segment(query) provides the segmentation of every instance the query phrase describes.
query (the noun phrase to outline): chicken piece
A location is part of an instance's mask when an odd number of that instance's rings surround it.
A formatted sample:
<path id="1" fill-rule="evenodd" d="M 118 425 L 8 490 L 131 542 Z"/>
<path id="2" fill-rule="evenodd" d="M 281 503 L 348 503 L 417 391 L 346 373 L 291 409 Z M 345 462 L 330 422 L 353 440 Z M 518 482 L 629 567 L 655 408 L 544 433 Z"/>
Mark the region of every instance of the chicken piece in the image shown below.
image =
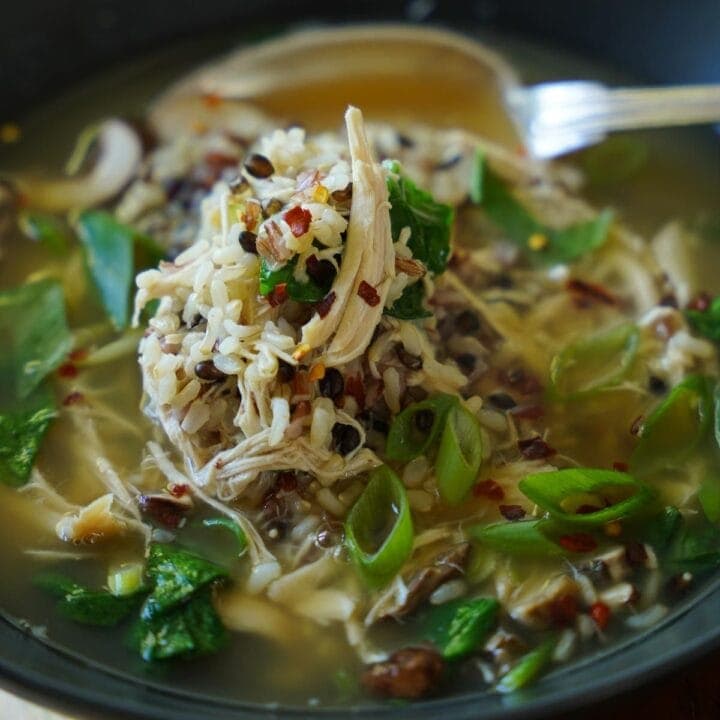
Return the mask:
<path id="1" fill-rule="evenodd" d="M 78 544 L 91 544 L 117 536 L 126 530 L 126 523 L 112 511 L 114 497 L 112 492 L 98 498 L 74 514 L 69 514 L 60 519 L 55 529 L 57 535 L 62 541 Z"/>
<path id="2" fill-rule="evenodd" d="M 413 647 L 399 650 L 392 654 L 386 661 L 375 663 L 367 669 L 362 678 L 363 686 L 373 694 L 385 697 L 413 699 L 423 697 L 432 693 L 439 685 L 444 668 L 443 659 L 435 649 L 421 647 Z"/>
<path id="3" fill-rule="evenodd" d="M 579 588 L 576 582 L 567 575 L 561 575 L 551 581 L 531 599 L 510 609 L 510 614 L 513 619 L 521 624 L 534 629 L 543 629 L 553 625 L 561 625 L 574 618 L 568 617 L 575 614 L 577 598 L 579 594 Z"/>

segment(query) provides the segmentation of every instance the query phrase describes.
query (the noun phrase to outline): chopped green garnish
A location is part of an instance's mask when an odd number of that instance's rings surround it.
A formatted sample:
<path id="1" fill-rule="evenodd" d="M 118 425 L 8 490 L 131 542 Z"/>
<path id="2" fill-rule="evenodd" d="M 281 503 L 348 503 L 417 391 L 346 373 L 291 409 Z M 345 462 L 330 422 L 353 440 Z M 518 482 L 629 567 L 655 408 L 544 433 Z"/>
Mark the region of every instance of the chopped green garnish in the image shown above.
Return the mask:
<path id="1" fill-rule="evenodd" d="M 469 535 L 486 547 L 507 554 L 534 557 L 551 557 L 565 554 L 563 548 L 548 537 L 546 531 L 552 528 L 552 523 L 546 520 L 524 520 L 512 522 L 500 522 L 485 526 L 475 526 L 468 529 Z"/>
<path id="2" fill-rule="evenodd" d="M 477 417 L 463 406 L 458 403 L 450 408 L 445 422 L 435 463 L 435 471 L 439 493 L 444 502 L 450 505 L 457 505 L 465 499 L 478 474 L 483 458 L 482 431 Z"/>
<path id="3" fill-rule="evenodd" d="M 377 587 L 384 585 L 398 572 L 411 553 L 414 534 L 411 516 L 405 488 L 400 480 L 390 468 L 384 465 L 372 470 L 367 486 L 350 511 L 345 524 L 346 544 L 351 557 L 363 577 L 370 586 Z"/>
<path id="4" fill-rule="evenodd" d="M 402 320 L 408 320 L 419 319 L 432 316 L 431 312 L 424 307 L 424 284 L 419 280 L 405 288 L 401 296 L 390 307 L 385 309 L 385 314 Z"/>
<path id="5" fill-rule="evenodd" d="M 228 517 L 212 517 L 203 520 L 203 525 L 208 528 L 223 528 L 231 533 L 235 538 L 237 542 L 238 553 L 241 554 L 247 549 L 247 537 L 244 531 L 237 522 Z"/>
<path id="6" fill-rule="evenodd" d="M 154 587 L 142 607 L 141 615 L 144 620 L 149 620 L 173 609 L 198 591 L 211 583 L 228 577 L 227 571 L 195 554 L 171 545 L 155 543 L 150 545 L 146 572 Z"/>
<path id="7" fill-rule="evenodd" d="M 111 321 L 116 328 L 121 329 L 127 326 L 129 318 L 131 288 L 136 269 L 154 265 L 162 258 L 162 252 L 152 239 L 117 221 L 110 213 L 99 210 L 87 210 L 78 217 L 78 234 L 85 251 L 86 261 L 90 275 L 98 291 L 101 303 Z"/>
<path id="8" fill-rule="evenodd" d="M 25 210 L 18 215 L 18 224 L 23 233 L 31 239 L 44 245 L 52 252 L 59 255 L 66 253 L 73 238 L 73 234 L 65 223 L 54 215 Z"/>
<path id="9" fill-rule="evenodd" d="M 555 396 L 563 400 L 578 399 L 618 385 L 622 382 L 631 368 L 636 357 L 639 343 L 639 330 L 634 324 L 626 323 L 587 338 L 582 339 L 568 346 L 552 359 L 550 371 L 551 385 Z"/>
<path id="10" fill-rule="evenodd" d="M 646 143 L 633 137 L 622 135 L 613 135 L 601 143 L 586 150 L 582 153 L 581 162 L 590 184 L 597 187 L 616 186 L 633 177 L 646 165 L 649 151 Z"/>
<path id="11" fill-rule="evenodd" d="M 74 582 L 63 576 L 49 574 L 37 577 L 35 584 L 59 600 L 58 605 L 59 610 L 70 619 L 81 624 L 108 627 L 117 625 L 124 620 L 135 610 L 140 606 L 141 594 L 118 597 L 104 590 L 91 590 Z"/>
<path id="12" fill-rule="evenodd" d="M 687 309 L 685 312 L 688 321 L 694 330 L 705 337 L 720 343 L 720 296 L 716 296 L 710 303 L 706 310 Z"/>
<path id="13" fill-rule="evenodd" d="M 648 520 L 642 532 L 643 539 L 655 549 L 661 551 L 666 549 L 670 544 L 682 524 L 682 515 L 676 507 L 671 506 L 667 506 L 659 513 Z"/>
<path id="14" fill-rule="evenodd" d="M 487 215 L 511 240 L 522 248 L 531 262 L 543 265 L 551 265 L 571 262 L 604 244 L 608 236 L 614 217 L 612 211 L 605 210 L 592 220 L 578 223 L 562 229 L 550 228 L 534 218 L 531 214 L 507 187 L 501 179 L 487 164 L 482 153 L 477 153 L 472 185 L 470 192 L 471 198 L 481 198 L 480 204 Z M 536 248 L 528 245 L 533 236 L 543 239 Z"/>
<path id="15" fill-rule="evenodd" d="M 12 401 L 25 399 L 39 386 L 43 379 L 63 362 L 72 347 L 72 338 L 67 325 L 63 289 L 56 280 L 43 280 L 0 292 L 0 334 L 3 338 L 3 351 L 0 355 L 0 374 L 3 378 L 3 401 L 8 405 L 12 405 Z"/>
<path id="16" fill-rule="evenodd" d="M 108 587 L 111 594 L 118 597 L 123 597 L 133 595 L 144 589 L 144 566 L 140 563 L 128 563 L 122 565 L 109 573 L 107 581 Z"/>
<path id="17" fill-rule="evenodd" d="M 698 492 L 698 499 L 705 515 L 710 522 L 716 523 L 720 521 L 720 478 L 715 474 L 710 474 L 703 481 Z"/>
<path id="18" fill-rule="evenodd" d="M 523 656 L 511 670 L 503 676 L 497 686 L 497 690 L 502 693 L 513 692 L 528 685 L 536 679 L 550 663 L 556 644 L 556 640 L 552 638 L 545 641 L 534 650 Z"/>
<path id="19" fill-rule="evenodd" d="M 261 260 L 260 279 L 260 295 L 267 296 L 279 285 L 285 285 L 289 298 L 298 302 L 311 303 L 318 302 L 324 298 L 330 288 L 331 282 L 326 287 L 322 287 L 309 278 L 307 282 L 299 282 L 294 275 L 298 257 L 294 257 L 284 265 L 277 269 L 272 270 L 265 260 Z"/>
<path id="20" fill-rule="evenodd" d="M 497 600 L 490 598 L 478 598 L 480 599 L 452 601 L 441 605 L 430 611 L 425 622 L 427 637 L 437 645 L 446 660 L 456 660 L 466 656 L 475 650 L 486 638 L 494 627 L 500 606 Z"/>
<path id="21" fill-rule="evenodd" d="M 600 469 L 569 468 L 559 470 L 528 475 L 520 481 L 519 488 L 526 496 L 556 519 L 579 525 L 595 526 L 632 515 L 652 501 L 653 493 L 648 486 L 626 473 Z"/>
<path id="22" fill-rule="evenodd" d="M 43 439 L 57 413 L 53 394 L 46 383 L 35 389 L 29 397 L 9 408 L 0 410 L 0 482 L 15 487 L 22 486 L 28 481 Z"/>
<path id="23" fill-rule="evenodd" d="M 670 393 L 647 418 L 642 427 L 639 441 L 630 459 L 631 470 L 638 475 L 645 475 L 670 467 L 680 467 L 705 436 L 712 421 L 713 413 L 709 381 L 700 375 L 691 375 L 674 387 Z"/>
<path id="24" fill-rule="evenodd" d="M 699 573 L 706 572 L 720 567 L 720 529 L 710 524 L 697 523 L 691 526 L 683 523 L 677 532 L 670 548 L 668 558 L 673 568 L 679 571 L 689 571 Z"/>
<path id="25" fill-rule="evenodd" d="M 386 446 L 386 454 L 389 459 L 401 462 L 407 462 L 428 452 L 432 448 L 439 437 L 450 409 L 458 404 L 458 397 L 447 394 L 437 394 L 423 401 L 411 404 L 396 416 L 389 430 Z"/>

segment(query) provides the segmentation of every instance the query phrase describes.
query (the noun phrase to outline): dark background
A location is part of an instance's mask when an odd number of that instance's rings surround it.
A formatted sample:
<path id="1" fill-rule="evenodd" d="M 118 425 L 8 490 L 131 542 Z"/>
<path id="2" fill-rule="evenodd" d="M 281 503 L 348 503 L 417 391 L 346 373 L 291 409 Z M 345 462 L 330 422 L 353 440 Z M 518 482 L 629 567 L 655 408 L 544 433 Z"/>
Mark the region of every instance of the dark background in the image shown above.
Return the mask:
<path id="1" fill-rule="evenodd" d="M 175 40 L 234 26 L 247 27 L 249 21 L 292 22 L 328 19 L 337 21 L 363 18 L 412 19 L 459 23 L 467 28 L 475 25 L 559 44 L 592 57 L 600 57 L 633 75 L 657 82 L 720 82 L 720 0 L 469 0 L 465 2 L 422 0 L 398 2 L 391 0 L 317 0 L 303 1 L 238 0 L 3 0 L 0 23 L 0 120 L 16 118 L 22 109 L 48 95 L 55 95 L 79 73 L 84 74 Z"/>

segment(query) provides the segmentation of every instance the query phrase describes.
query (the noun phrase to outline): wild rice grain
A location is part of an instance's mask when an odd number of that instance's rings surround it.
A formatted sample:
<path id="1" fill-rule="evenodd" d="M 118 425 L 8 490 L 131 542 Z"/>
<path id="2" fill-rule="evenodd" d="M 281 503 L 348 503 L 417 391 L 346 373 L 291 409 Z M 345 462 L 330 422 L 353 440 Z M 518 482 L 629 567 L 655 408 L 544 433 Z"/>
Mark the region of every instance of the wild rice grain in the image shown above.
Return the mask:
<path id="1" fill-rule="evenodd" d="M 257 241 L 257 235 L 249 230 L 245 230 L 240 233 L 239 242 L 244 251 L 256 255 L 258 254 L 256 245 Z"/>
<path id="2" fill-rule="evenodd" d="M 256 153 L 252 153 L 243 164 L 247 172 L 254 177 L 261 179 L 267 178 L 274 174 L 275 170 L 273 165 L 269 159 L 263 155 Z"/>

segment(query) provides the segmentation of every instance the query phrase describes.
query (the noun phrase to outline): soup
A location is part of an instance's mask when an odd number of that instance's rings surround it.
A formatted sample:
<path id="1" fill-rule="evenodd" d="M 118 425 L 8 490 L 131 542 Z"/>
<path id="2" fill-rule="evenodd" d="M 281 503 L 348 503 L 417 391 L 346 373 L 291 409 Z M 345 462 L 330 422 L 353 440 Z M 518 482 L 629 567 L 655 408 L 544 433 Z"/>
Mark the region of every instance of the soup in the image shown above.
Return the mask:
<path id="1" fill-rule="evenodd" d="M 11 181 L 4 193 L 1 321 L 10 347 L 3 366 L 2 471 L 3 609 L 51 641 L 145 680 L 248 701 L 338 705 L 484 689 L 511 693 L 557 665 L 660 622 L 718 565 L 720 509 L 715 422 L 718 326 L 712 213 L 717 211 L 718 169 L 680 164 L 690 151 L 683 136 L 619 137 L 556 166 L 539 166 L 518 154 L 490 92 L 463 114 L 387 108 L 399 87 L 393 78 L 374 86 L 346 84 L 341 100 L 327 81 L 283 97 L 309 129 L 287 127 L 278 98 L 261 98 L 258 107 L 197 91 L 188 106 L 171 94 L 154 106 L 149 122 L 104 121 L 82 133 L 70 163 L 77 179 L 53 181 L 26 171 L 38 158 L 22 143 L 8 152 Z M 583 179 L 593 206 L 581 199 Z"/>

